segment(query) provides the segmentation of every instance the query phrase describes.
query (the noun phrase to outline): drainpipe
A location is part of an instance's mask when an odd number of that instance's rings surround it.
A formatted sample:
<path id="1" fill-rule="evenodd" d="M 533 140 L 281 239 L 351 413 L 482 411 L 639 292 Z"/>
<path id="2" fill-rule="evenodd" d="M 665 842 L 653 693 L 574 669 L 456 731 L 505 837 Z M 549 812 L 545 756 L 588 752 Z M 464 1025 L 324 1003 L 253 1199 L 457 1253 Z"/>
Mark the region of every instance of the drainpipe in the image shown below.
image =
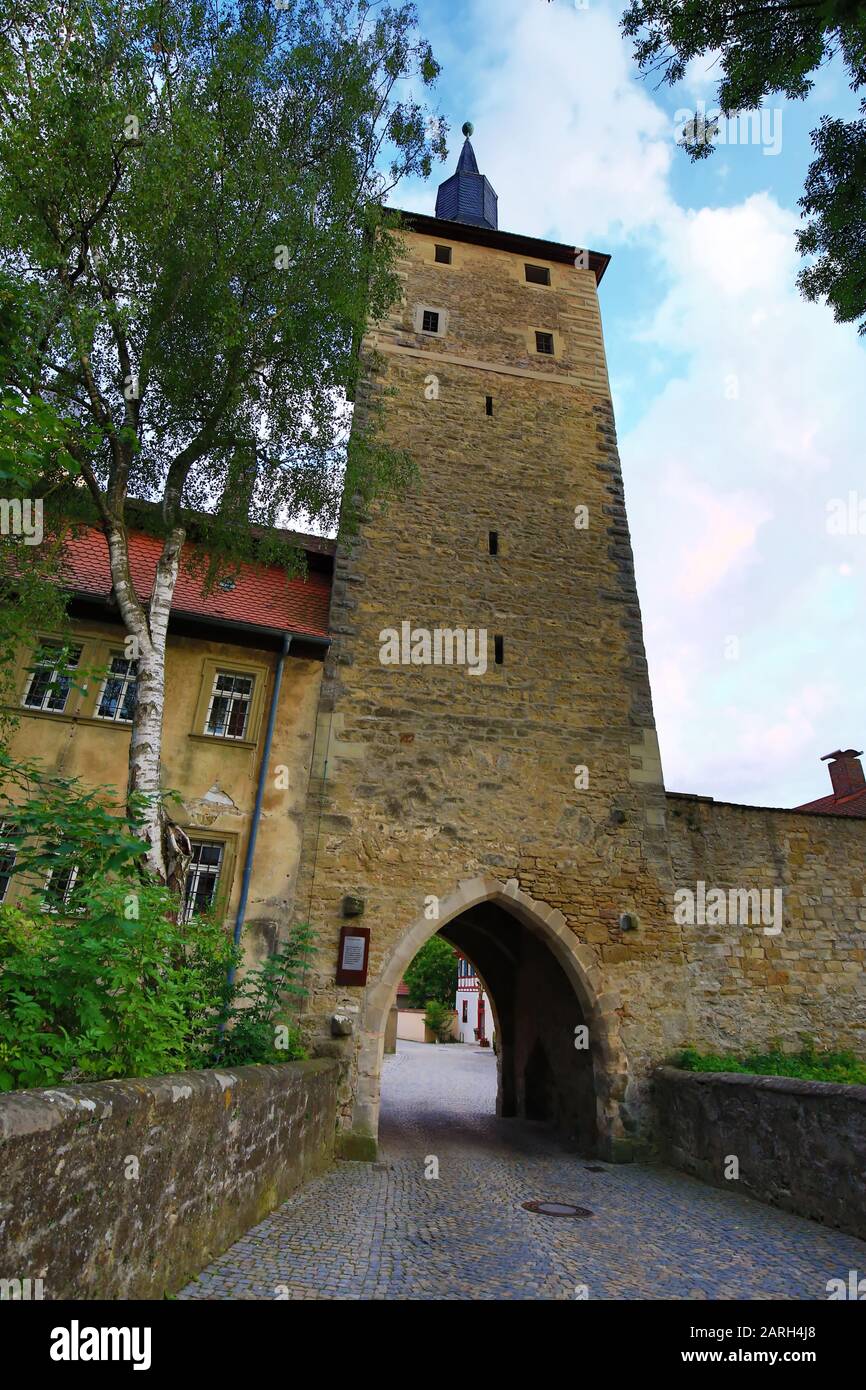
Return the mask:
<path id="1" fill-rule="evenodd" d="M 234 930 L 234 945 L 239 946 L 249 893 L 252 869 L 272 743 L 285 659 L 290 649 L 292 638 L 291 634 L 284 633 L 277 663 L 266 732 L 260 767 L 255 805 L 245 859 L 241 890 Z M 226 983 L 230 989 L 235 977 L 235 965 L 231 966 Z"/>

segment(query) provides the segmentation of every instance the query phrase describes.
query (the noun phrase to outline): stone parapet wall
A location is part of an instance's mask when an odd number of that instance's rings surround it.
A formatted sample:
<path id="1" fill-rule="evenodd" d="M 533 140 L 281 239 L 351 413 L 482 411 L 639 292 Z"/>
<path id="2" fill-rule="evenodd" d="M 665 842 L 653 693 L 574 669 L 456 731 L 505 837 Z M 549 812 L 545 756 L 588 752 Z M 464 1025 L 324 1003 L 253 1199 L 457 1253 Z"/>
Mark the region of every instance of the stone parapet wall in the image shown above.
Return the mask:
<path id="1" fill-rule="evenodd" d="M 663 1158 L 673 1166 L 715 1185 L 729 1188 L 866 1239 L 866 1086 L 851 1086 L 781 1077 L 726 1073 L 694 1073 L 663 1066 L 655 1075 L 654 1094 Z M 738 1161 L 738 1178 L 725 1178 L 726 1170 L 732 1171 L 731 1157 Z"/>
<path id="2" fill-rule="evenodd" d="M 333 1152 L 338 1067 L 334 1061 L 320 1060 L 61 1087 L 0 1095 L 0 1280 L 41 1280 L 45 1299 L 158 1298 L 175 1291 L 307 1180 L 330 1166 Z"/>

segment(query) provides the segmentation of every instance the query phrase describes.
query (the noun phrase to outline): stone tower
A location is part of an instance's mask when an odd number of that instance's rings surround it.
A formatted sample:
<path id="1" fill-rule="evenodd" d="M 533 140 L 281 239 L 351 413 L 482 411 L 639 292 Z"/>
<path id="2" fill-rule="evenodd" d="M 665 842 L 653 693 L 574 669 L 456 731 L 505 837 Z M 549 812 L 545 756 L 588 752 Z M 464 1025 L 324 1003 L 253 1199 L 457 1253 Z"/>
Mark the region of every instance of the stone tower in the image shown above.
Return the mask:
<path id="1" fill-rule="evenodd" d="M 402 298 L 364 340 L 365 392 L 383 389 L 389 439 L 412 456 L 419 476 L 410 493 L 367 518 L 356 541 L 338 556 L 332 615 L 335 642 L 327 668 L 295 915 L 311 919 L 321 943 L 307 1008 L 318 1049 L 344 1058 L 342 1152 L 359 1157 L 375 1153 L 383 1032 L 399 979 L 424 940 L 439 930 L 475 963 L 496 1011 L 500 1112 L 550 1120 L 587 1152 L 627 1158 L 646 1125 L 646 1068 L 685 1038 L 682 942 L 673 923 L 665 803 L 596 291 L 609 257 L 498 230 L 496 195 L 478 168 L 468 137 L 455 174 L 440 188 L 436 217 L 405 213 Z M 335 983 L 340 927 L 360 905 L 371 935 L 366 988 Z M 352 1018 L 352 1035 L 328 1041 L 335 1012 Z"/>

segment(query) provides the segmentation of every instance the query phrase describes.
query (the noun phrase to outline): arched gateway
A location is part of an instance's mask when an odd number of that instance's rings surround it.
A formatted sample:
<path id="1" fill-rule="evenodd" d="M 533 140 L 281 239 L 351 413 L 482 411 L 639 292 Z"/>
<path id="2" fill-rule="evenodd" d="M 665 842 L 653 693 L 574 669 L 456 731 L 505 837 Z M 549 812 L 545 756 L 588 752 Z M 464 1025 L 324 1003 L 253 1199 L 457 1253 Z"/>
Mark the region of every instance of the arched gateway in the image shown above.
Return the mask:
<path id="1" fill-rule="evenodd" d="M 499 1084 L 496 1113 L 549 1120 L 585 1151 L 611 1156 L 625 1133 L 620 1105 L 627 1091 L 627 1060 L 620 1042 L 616 995 L 605 992 L 592 950 L 577 943 L 562 913 L 522 893 L 514 879 L 506 882 L 484 875 L 464 881 L 439 902 L 435 921 L 423 912 L 412 922 L 390 954 L 379 977 L 367 986 L 359 1021 L 359 1080 L 353 1113 L 353 1132 L 375 1138 L 378 1132 L 379 1092 L 386 1022 L 400 980 L 417 951 L 436 932 L 471 954 L 492 994 L 497 1016 Z M 533 1058 L 545 1057 L 552 1077 L 548 1097 L 533 1104 L 530 1081 Z M 527 949 L 526 933 L 536 949 Z"/>

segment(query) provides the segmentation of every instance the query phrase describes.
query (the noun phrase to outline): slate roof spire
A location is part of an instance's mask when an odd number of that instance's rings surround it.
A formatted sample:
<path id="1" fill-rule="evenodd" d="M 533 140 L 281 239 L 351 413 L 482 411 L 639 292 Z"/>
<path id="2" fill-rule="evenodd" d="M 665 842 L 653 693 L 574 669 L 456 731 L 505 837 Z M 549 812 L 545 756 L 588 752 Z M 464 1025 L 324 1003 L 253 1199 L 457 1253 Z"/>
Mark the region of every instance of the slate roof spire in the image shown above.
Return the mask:
<path id="1" fill-rule="evenodd" d="M 462 128 L 465 139 L 458 162 L 456 172 L 439 186 L 436 202 L 435 215 L 439 218 L 494 229 L 498 226 L 497 196 L 485 175 L 479 173 L 475 154 L 469 137 L 473 134 L 473 125 L 467 121 Z"/>

